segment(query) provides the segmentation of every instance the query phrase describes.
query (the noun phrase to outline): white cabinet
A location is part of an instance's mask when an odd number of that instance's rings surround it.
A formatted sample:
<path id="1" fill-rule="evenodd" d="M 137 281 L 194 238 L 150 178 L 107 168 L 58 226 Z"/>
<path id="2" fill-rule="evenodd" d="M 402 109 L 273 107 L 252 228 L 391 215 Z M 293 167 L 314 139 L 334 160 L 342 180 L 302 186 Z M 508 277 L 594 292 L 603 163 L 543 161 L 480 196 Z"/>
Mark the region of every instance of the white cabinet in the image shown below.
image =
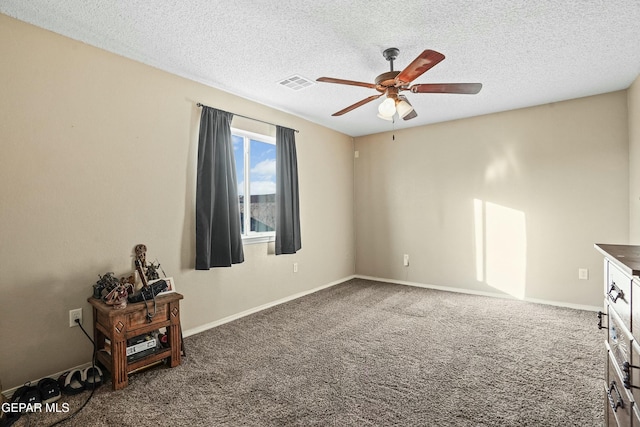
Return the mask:
<path id="1" fill-rule="evenodd" d="M 640 411 L 638 407 L 640 403 L 640 259 L 640 246 L 595 244 L 595 248 L 604 255 L 604 309 L 599 314 L 599 328 L 608 330 L 604 346 L 606 351 L 605 368 L 604 400 L 607 426 L 640 426 Z"/>

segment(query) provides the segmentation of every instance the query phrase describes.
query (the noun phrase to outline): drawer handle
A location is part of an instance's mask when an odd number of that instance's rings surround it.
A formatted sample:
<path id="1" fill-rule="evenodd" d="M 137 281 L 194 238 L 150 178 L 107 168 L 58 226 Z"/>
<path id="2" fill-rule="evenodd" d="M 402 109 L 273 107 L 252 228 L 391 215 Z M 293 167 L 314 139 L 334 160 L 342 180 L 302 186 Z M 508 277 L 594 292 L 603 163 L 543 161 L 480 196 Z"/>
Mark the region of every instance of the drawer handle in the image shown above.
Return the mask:
<path id="1" fill-rule="evenodd" d="M 624 292 L 614 283 L 616 282 L 612 282 L 610 288 L 608 292 L 608 297 L 613 301 L 611 302 L 616 303 L 618 299 L 621 299 L 626 302 Z M 615 291 L 616 292 L 616 296 L 614 297 L 611 293 Z"/>
<path id="2" fill-rule="evenodd" d="M 598 314 L 598 329 L 605 329 L 608 327 L 603 326 L 602 322 L 603 320 L 603 316 L 607 316 L 607 314 L 606 314 L 601 311 L 599 311 Z"/>
<path id="3" fill-rule="evenodd" d="M 640 387 L 631 384 L 630 370 L 631 368 L 636 369 L 640 369 L 640 367 L 632 365 L 625 361 L 623 364 L 622 368 L 624 373 L 623 384 L 626 389 L 630 389 L 632 388 L 636 389 L 640 389 Z"/>
<path id="4" fill-rule="evenodd" d="M 611 408 L 615 413 L 619 407 L 624 409 L 625 405 L 622 396 L 619 391 L 616 384 L 615 380 L 611 381 L 609 389 L 607 391 L 608 398 Z M 617 398 L 617 402 L 613 399 L 615 398 L 611 395 L 614 390 Z"/>

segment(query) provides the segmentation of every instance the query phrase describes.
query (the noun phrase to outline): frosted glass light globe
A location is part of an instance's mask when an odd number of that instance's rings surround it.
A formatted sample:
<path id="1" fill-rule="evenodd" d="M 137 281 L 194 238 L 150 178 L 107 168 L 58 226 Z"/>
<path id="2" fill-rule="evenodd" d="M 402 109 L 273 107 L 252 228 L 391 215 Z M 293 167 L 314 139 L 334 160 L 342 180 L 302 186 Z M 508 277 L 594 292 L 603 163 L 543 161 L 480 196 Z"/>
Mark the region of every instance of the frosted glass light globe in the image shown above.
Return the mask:
<path id="1" fill-rule="evenodd" d="M 396 112 L 395 101 L 391 98 L 386 98 L 380 105 L 378 109 L 381 116 L 392 117 L 395 113 Z"/>
<path id="2" fill-rule="evenodd" d="M 401 118 L 403 118 L 407 115 L 412 111 L 413 111 L 413 107 L 410 104 L 403 100 L 402 100 L 398 102 L 396 106 L 398 114 Z"/>

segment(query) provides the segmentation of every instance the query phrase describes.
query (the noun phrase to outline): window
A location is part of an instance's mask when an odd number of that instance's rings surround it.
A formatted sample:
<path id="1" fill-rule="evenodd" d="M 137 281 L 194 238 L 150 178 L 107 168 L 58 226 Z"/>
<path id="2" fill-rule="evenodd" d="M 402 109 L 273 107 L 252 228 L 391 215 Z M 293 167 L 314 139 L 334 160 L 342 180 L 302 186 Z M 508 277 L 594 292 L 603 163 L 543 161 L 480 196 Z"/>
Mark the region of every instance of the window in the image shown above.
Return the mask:
<path id="1" fill-rule="evenodd" d="M 276 185 L 276 155 L 275 138 L 231 128 L 232 134 L 238 186 L 238 198 L 241 221 L 242 236 L 244 243 L 256 243 L 270 241 L 275 237 L 275 219 L 276 209 L 275 205 Z"/>

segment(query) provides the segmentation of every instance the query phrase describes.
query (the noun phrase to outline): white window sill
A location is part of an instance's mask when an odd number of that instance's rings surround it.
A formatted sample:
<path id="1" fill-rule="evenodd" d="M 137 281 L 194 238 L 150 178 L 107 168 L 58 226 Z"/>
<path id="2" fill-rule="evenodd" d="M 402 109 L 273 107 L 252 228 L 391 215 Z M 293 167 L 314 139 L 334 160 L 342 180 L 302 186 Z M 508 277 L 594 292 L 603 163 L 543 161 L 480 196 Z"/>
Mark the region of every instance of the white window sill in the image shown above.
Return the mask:
<path id="1" fill-rule="evenodd" d="M 243 245 L 249 245 L 263 243 L 269 243 L 275 241 L 275 234 L 271 233 L 272 234 L 258 234 L 254 235 L 244 236 L 242 238 Z"/>

